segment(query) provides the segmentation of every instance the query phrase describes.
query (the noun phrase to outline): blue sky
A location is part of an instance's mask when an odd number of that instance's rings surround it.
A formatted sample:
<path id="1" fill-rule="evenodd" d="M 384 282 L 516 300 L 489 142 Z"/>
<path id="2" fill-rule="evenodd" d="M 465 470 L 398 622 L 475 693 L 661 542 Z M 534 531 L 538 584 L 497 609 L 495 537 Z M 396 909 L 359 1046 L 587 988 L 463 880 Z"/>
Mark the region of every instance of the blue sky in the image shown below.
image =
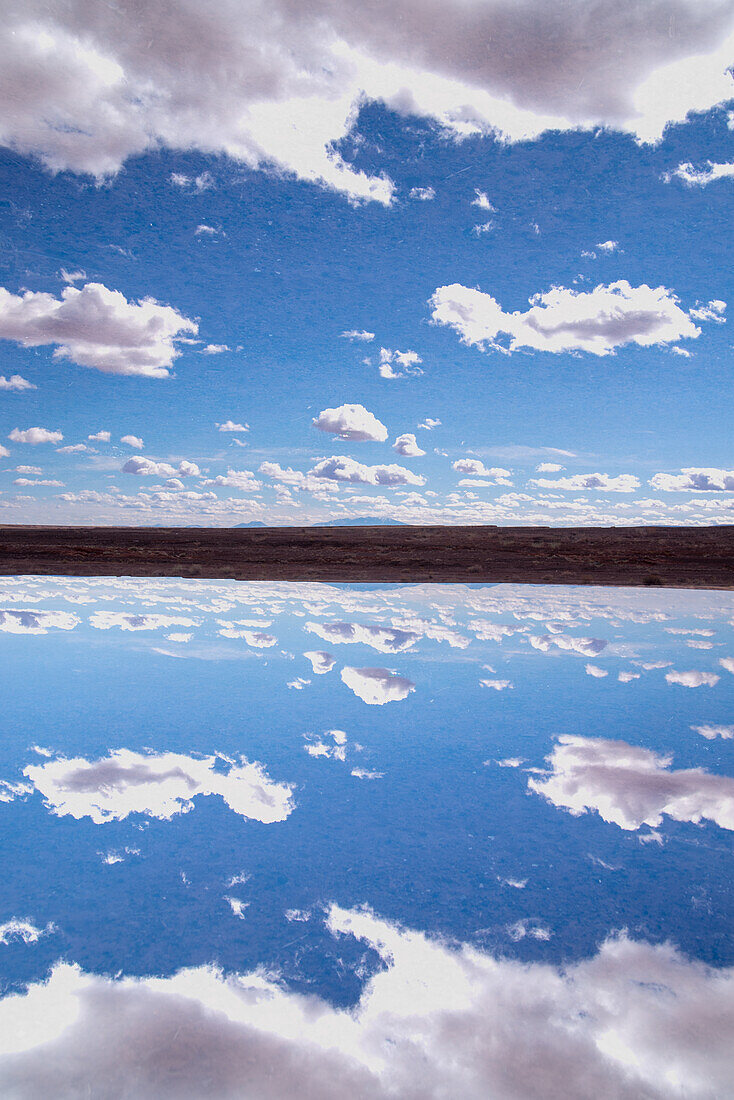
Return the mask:
<path id="1" fill-rule="evenodd" d="M 531 586 L 340 586 L 133 579 L 3 578 L 0 583 L 4 734 L 0 754 L 0 834 L 4 871 L 0 916 L 0 1081 L 6 1096 L 40 1096 L 48 1073 L 58 1094 L 198 1096 L 256 1095 L 261 1069 L 275 1098 L 293 1095 L 282 1076 L 295 1058 L 300 1085 L 329 1098 L 349 1066 L 368 1075 L 359 1095 L 440 1097 L 440 1086 L 405 1082 L 427 1065 L 447 1095 L 489 1096 L 509 1074 L 508 1098 L 548 1094 L 556 1065 L 568 1096 L 587 1097 L 588 1072 L 598 1076 L 598 1094 L 669 1096 L 675 1079 L 685 1096 L 725 1095 L 730 1073 L 730 1010 L 734 952 L 731 885 L 734 606 L 730 594 Z M 671 1069 L 670 1029 L 681 1036 Z M 414 1046 L 416 1034 L 434 1036 L 426 1050 Z"/>
<path id="2" fill-rule="evenodd" d="M 590 8 L 577 2 L 549 15 L 492 2 L 472 10 L 458 40 L 449 2 L 422 19 L 405 3 L 400 32 L 382 11 L 366 28 L 353 5 L 262 13 L 257 31 L 241 29 L 234 2 L 213 13 L 180 8 L 178 22 L 153 6 L 141 21 L 113 8 L 90 17 L 82 3 L 11 12 L 4 44 L 17 93 L 0 114 L 3 264 L 0 298 L 0 437 L 4 449 L 0 501 L 4 522 L 188 524 L 307 523 L 369 515 L 406 522 L 588 524 L 731 522 L 734 487 L 729 417 L 732 182 L 733 178 L 732 6 L 671 3 L 649 10 L 642 37 L 633 3 L 605 12 L 593 50 L 579 49 Z M 472 41 L 491 43 L 478 61 Z"/>

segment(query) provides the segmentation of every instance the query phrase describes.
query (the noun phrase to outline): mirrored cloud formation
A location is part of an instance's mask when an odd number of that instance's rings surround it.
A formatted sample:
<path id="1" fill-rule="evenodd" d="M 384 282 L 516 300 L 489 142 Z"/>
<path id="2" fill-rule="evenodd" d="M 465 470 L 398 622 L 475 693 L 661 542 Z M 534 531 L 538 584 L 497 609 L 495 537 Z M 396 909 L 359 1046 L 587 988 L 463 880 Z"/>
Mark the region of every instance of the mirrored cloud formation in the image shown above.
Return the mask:
<path id="1" fill-rule="evenodd" d="M 341 670 L 341 679 L 356 695 L 366 703 L 373 705 L 382 705 L 389 702 L 405 699 L 409 693 L 415 689 L 415 684 L 406 678 L 381 668 L 355 668 L 347 666 Z"/>
<path id="2" fill-rule="evenodd" d="M 355 1095 L 371 1100 L 437 1100 L 449 1096 L 586 1100 L 590 1095 L 659 1100 L 675 1095 L 697 1098 L 726 1095 L 732 1066 L 730 1041 L 734 1009 L 734 970 L 713 970 L 684 957 L 669 944 L 655 946 L 620 936 L 610 938 L 588 959 L 564 969 L 497 958 L 464 944 L 455 947 L 380 919 L 368 911 L 330 906 L 326 925 L 334 938 L 353 938 L 377 953 L 384 966 L 365 986 L 356 1007 L 349 1014 L 318 998 L 290 991 L 273 977 L 255 973 L 226 976 L 213 967 L 184 970 L 166 978 L 109 979 L 59 963 L 47 983 L 0 1002 L 0 1085 L 6 1095 L 22 1097 L 104 1093 L 194 1100 L 205 1095 L 215 1100 L 239 1096 L 279 1099 L 303 1094 L 333 1100 Z"/>
<path id="3" fill-rule="evenodd" d="M 219 795 L 232 810 L 241 816 L 269 823 L 284 820 L 294 807 L 291 787 L 271 780 L 259 764 L 243 760 L 238 764 L 226 758 L 211 756 L 199 759 L 175 753 L 141 754 L 120 748 L 101 760 L 91 761 L 81 758 L 60 758 L 41 765 L 28 765 L 23 773 L 42 795 L 48 808 L 57 816 L 89 817 L 97 824 L 123 819 L 134 813 L 166 820 L 194 809 L 193 799 L 201 795 Z M 217 764 L 229 765 L 226 771 L 218 770 Z"/>
<path id="4" fill-rule="evenodd" d="M 0 901 L 0 1095 L 28 1100 L 49 1096 L 106 1095 L 177 1100 L 357 1096 L 378 1100 L 650 1098 L 725 1096 L 734 1072 L 734 952 L 730 839 L 734 830 L 734 597 L 733 593 L 502 585 L 351 585 L 6 577 L 0 583 L 3 725 L 0 743 L 0 832 L 5 884 Z"/>
<path id="5" fill-rule="evenodd" d="M 528 786 L 556 805 L 576 815 L 595 809 L 604 820 L 612 822 L 624 829 L 637 829 L 642 825 L 659 826 L 663 813 L 679 821 L 700 822 L 703 817 L 726 829 L 734 829 L 734 779 L 710 774 L 700 768 L 677 770 L 671 768 L 672 759 L 621 741 L 562 736 L 549 758 L 550 774 L 546 779 L 530 778 Z"/>

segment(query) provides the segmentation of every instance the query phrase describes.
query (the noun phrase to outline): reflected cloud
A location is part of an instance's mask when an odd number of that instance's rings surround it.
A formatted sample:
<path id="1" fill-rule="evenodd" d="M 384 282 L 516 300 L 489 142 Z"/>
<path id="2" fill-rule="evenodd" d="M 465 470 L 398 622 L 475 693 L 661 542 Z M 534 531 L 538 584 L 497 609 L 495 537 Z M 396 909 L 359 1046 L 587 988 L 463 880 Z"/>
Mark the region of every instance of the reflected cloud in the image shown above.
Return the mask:
<path id="1" fill-rule="evenodd" d="M 330 653 L 323 651 L 307 651 L 302 655 L 311 662 L 313 672 L 318 675 L 323 675 L 331 671 L 336 664 L 336 660 Z"/>
<path id="2" fill-rule="evenodd" d="M 165 820 L 193 810 L 196 796 L 219 795 L 236 814 L 266 823 L 282 821 L 295 809 L 291 785 L 272 781 L 259 763 L 249 763 L 243 757 L 238 764 L 228 758 L 216 755 L 197 758 L 175 753 L 140 753 L 120 748 L 101 760 L 91 761 L 81 758 L 58 758 L 45 764 L 27 766 L 23 773 L 44 798 L 46 807 L 57 816 L 69 815 L 77 819 L 88 817 L 97 824 L 126 818 L 132 813 Z M 220 769 L 223 764 L 229 765 L 226 771 Z"/>
<path id="3" fill-rule="evenodd" d="M 308 632 L 313 633 L 332 644 L 349 643 L 362 643 L 382 653 L 396 653 L 412 647 L 421 638 L 419 634 L 411 631 L 392 629 L 384 627 L 345 622 L 325 623 L 307 622 L 305 628 Z"/>
<path id="4" fill-rule="evenodd" d="M 24 634 L 39 635 L 46 634 L 52 629 L 69 631 L 75 629 L 81 621 L 77 615 L 68 612 L 60 611 L 26 610 L 20 611 L 4 609 L 0 611 L 0 631 L 12 634 Z"/>
<path id="5" fill-rule="evenodd" d="M 372 705 L 382 705 L 392 701 L 404 700 L 409 693 L 415 690 L 415 684 L 406 678 L 382 668 L 355 668 L 347 666 L 341 672 L 341 679 L 356 695 L 366 703 Z"/>
<path id="6" fill-rule="evenodd" d="M 137 1095 L 172 1100 L 250 1096 L 273 1100 L 298 1095 L 337 1100 L 349 1095 L 366 1100 L 439 1100 L 443 1097 L 587 1100 L 589 1096 L 660 1100 L 675 1095 L 700 1099 L 727 1094 L 733 1070 L 731 1040 L 734 970 L 714 970 L 689 959 L 669 944 L 654 945 L 619 935 L 608 938 L 590 958 L 564 968 L 537 963 L 523 964 L 460 944 L 454 946 L 384 921 L 369 911 L 330 906 L 326 923 L 331 936 L 360 942 L 378 953 L 383 966 L 365 985 L 353 1011 L 346 1012 L 317 997 L 289 991 L 276 977 L 259 972 L 227 975 L 204 965 L 163 978 L 106 978 L 60 962 L 47 981 L 0 1001 L 0 1087 L 4 1095 L 28 1099 L 42 1096 L 107 1095 L 123 1086 Z M 512 936 L 544 938 L 548 930 L 527 918 L 512 926 Z M 309 914 L 290 909 L 288 920 L 305 920 Z"/>
<path id="7" fill-rule="evenodd" d="M 549 772 L 542 778 L 530 778 L 527 786 L 553 804 L 577 816 L 595 810 L 605 820 L 627 830 L 635 830 L 644 825 L 659 826 L 665 814 L 677 820 L 697 823 L 707 819 L 725 829 L 734 830 L 734 779 L 709 773 L 700 768 L 672 770 L 672 758 L 619 741 L 563 735 L 548 758 Z"/>

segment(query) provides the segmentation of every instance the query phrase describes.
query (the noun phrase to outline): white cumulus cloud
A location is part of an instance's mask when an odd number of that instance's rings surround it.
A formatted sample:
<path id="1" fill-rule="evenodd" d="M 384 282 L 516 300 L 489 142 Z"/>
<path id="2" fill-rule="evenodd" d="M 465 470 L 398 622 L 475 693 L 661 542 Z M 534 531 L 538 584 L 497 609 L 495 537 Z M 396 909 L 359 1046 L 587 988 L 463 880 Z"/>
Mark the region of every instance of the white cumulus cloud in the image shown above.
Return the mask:
<path id="1" fill-rule="evenodd" d="M 420 486 L 425 484 L 426 479 L 397 464 L 388 464 L 367 466 L 347 456 L 333 456 L 318 463 L 309 473 L 315 478 L 347 483 L 365 484 L 388 487 L 409 484 Z"/>
<path id="2" fill-rule="evenodd" d="M 665 674 L 665 678 L 668 683 L 675 684 L 690 688 L 696 688 L 701 686 L 714 687 L 719 681 L 720 677 L 713 673 L 698 670 L 684 671 L 673 671 Z"/>
<path id="3" fill-rule="evenodd" d="M 433 322 L 453 327 L 465 344 L 507 352 L 526 348 L 553 353 L 566 352 L 585 352 L 601 356 L 613 353 L 616 348 L 631 344 L 646 347 L 698 337 L 701 331 L 681 307 L 675 294 L 663 286 L 653 288 L 644 284 L 634 288 L 625 279 L 608 285 L 600 285 L 589 291 L 578 291 L 557 286 L 530 298 L 530 310 L 507 313 L 490 294 L 458 284 L 439 287 L 430 300 Z"/>
<path id="4" fill-rule="evenodd" d="M 375 333 L 364 330 L 358 330 L 348 330 L 341 333 L 340 336 L 351 341 L 370 342 L 375 339 Z"/>
<path id="5" fill-rule="evenodd" d="M 404 457 L 419 457 L 425 455 L 426 452 L 418 446 L 415 434 L 409 433 L 404 433 L 396 438 L 392 448 L 395 452 Z"/>
<path id="6" fill-rule="evenodd" d="M 314 673 L 320 675 L 326 674 L 332 670 L 336 663 L 336 659 L 330 654 L 324 651 L 308 651 L 303 654 L 305 658 L 310 661 Z"/>
<path id="7" fill-rule="evenodd" d="M 318 417 L 313 419 L 313 424 L 321 431 L 335 435 L 342 440 L 355 441 L 371 441 L 384 442 L 388 435 L 387 428 L 370 412 L 361 404 L 347 404 L 334 408 L 328 408 L 321 411 Z"/>
<path id="8" fill-rule="evenodd" d="M 488 468 L 479 460 L 463 458 L 453 462 L 451 467 L 457 472 L 472 478 L 485 479 L 487 484 L 491 484 L 511 486 L 511 471 L 505 468 L 493 467 Z"/>
<path id="9" fill-rule="evenodd" d="M 734 779 L 709 773 L 700 768 L 676 770 L 671 768 L 671 758 L 621 741 L 566 735 L 560 737 L 548 760 L 549 772 L 545 777 L 531 777 L 528 782 L 530 789 L 542 795 L 551 803 L 577 816 L 590 811 L 597 811 L 603 819 L 626 830 L 635 830 L 644 825 L 659 826 L 664 814 L 676 820 L 697 823 L 705 819 L 729 830 L 734 829 Z"/>
<path id="10" fill-rule="evenodd" d="M 604 492 L 620 492 L 624 493 L 633 492 L 641 486 L 638 478 L 632 475 L 611 475 L 604 473 L 591 473 L 589 474 L 579 474 L 562 478 L 548 479 L 542 478 L 530 479 L 528 484 L 543 488 L 567 491 L 579 491 L 596 490 Z"/>
<path id="11" fill-rule="evenodd" d="M 530 635 L 528 639 L 532 647 L 546 653 L 554 647 L 566 652 L 570 652 L 590 657 L 597 656 L 608 644 L 606 640 L 586 637 L 578 637 L 556 633 L 558 634 Z"/>
<path id="12" fill-rule="evenodd" d="M 13 634 L 26 634 L 39 635 L 46 634 L 51 630 L 72 630 L 82 621 L 74 614 L 69 612 L 52 610 L 48 611 L 26 609 L 22 610 L 4 609 L 0 611 L 0 631 Z"/>
<path id="13" fill-rule="evenodd" d="M 685 491 L 701 492 L 734 491 L 734 470 L 728 470 L 716 468 L 704 468 L 691 467 L 682 469 L 680 474 L 657 473 L 650 480 L 649 484 L 656 490 L 676 492 Z"/>
<path id="14" fill-rule="evenodd" d="M 704 724 L 699 726 L 692 726 L 691 729 L 698 733 L 703 737 L 709 740 L 713 740 L 719 737 L 726 740 L 734 739 L 734 725 L 708 724 Z"/>
<path id="15" fill-rule="evenodd" d="M 734 970 L 690 960 L 669 943 L 653 944 L 616 934 L 607 938 L 593 955 L 565 966 L 520 962 L 464 944 L 450 944 L 379 918 L 368 909 L 346 909 L 330 905 L 325 924 L 336 943 L 344 936 L 377 953 L 382 964 L 364 985 L 356 1005 L 348 1011 L 297 991 L 264 971 L 226 975 L 211 965 L 183 970 L 167 977 L 106 977 L 60 962 L 47 978 L 0 1000 L 0 1089 L 5 1096 L 23 1098 L 109 1094 L 116 1082 L 135 1083 L 136 1095 L 164 1100 L 228 1100 L 245 1095 L 263 1100 L 300 1096 L 329 1100 L 423 1100 L 499 1098 L 503 1100 L 588 1100 L 589 1096 L 631 1100 L 668 1100 L 673 1096 L 702 1100 L 728 1095 L 733 1072 L 730 1021 L 734 996 Z M 288 910 L 289 920 L 308 920 L 308 911 Z M 544 926 L 525 920 L 521 926 L 526 935 Z"/>
<path id="16" fill-rule="evenodd" d="M 180 353 L 175 344 L 176 337 L 198 332 L 198 326 L 171 307 L 161 305 L 149 297 L 137 302 L 128 301 L 119 291 L 111 290 L 99 283 L 88 283 L 80 289 L 72 286 L 65 287 L 59 299 L 48 293 L 27 291 L 17 296 L 0 287 L 0 337 L 28 347 L 55 345 L 54 357 L 68 359 L 79 365 L 118 375 L 135 375 L 156 378 L 167 377 L 175 359 Z"/>
<path id="17" fill-rule="evenodd" d="M 60 431 L 37 427 L 33 427 L 23 430 L 16 428 L 12 429 L 8 436 L 11 441 L 33 445 L 45 443 L 55 443 L 63 441 L 63 435 Z"/>
<path id="18" fill-rule="evenodd" d="M 6 378 L 4 375 L 0 375 L 0 391 L 21 392 L 37 389 L 37 386 L 33 384 L 18 374 L 14 374 L 10 378 Z"/>
<path id="19" fill-rule="evenodd" d="M 408 679 L 383 668 L 357 668 L 346 666 L 340 673 L 342 681 L 361 699 L 369 705 L 383 705 L 391 701 L 404 700 L 415 688 L 415 684 Z"/>
<path id="20" fill-rule="evenodd" d="M 411 647 L 419 640 L 420 635 L 412 631 L 350 622 L 340 622 L 320 623 L 308 621 L 305 626 L 306 631 L 313 633 L 332 644 L 350 643 L 365 644 L 380 652 L 387 653 L 398 653 Z"/>
<path id="21" fill-rule="evenodd" d="M 181 478 L 195 476 L 200 476 L 200 470 L 196 464 L 183 460 L 175 467 L 169 463 L 155 461 L 144 456 L 133 456 L 125 462 L 121 468 L 123 472 L 139 476 L 150 476 L 164 478 Z"/>
<path id="22" fill-rule="evenodd" d="M 705 166 L 697 167 L 691 162 L 685 162 L 678 165 L 676 169 L 665 174 L 664 178 L 667 183 L 673 178 L 677 178 L 690 187 L 701 187 L 720 180 L 734 178 L 734 162 L 719 163 L 708 160 Z"/>
<path id="23" fill-rule="evenodd" d="M 423 374 L 419 365 L 422 361 L 421 357 L 414 351 L 410 350 L 403 352 L 382 347 L 380 351 L 379 362 L 379 373 L 382 378 L 392 380 Z"/>
<path id="24" fill-rule="evenodd" d="M 237 433 L 241 434 L 249 431 L 249 425 L 229 420 L 216 425 L 219 432 L 230 433 Z"/>
<path id="25" fill-rule="evenodd" d="M 291 785 L 272 781 L 259 763 L 251 763 L 242 758 L 238 762 L 215 755 L 196 758 L 176 753 L 142 753 L 120 748 L 110 753 L 108 757 L 92 761 L 81 758 L 58 758 L 42 764 L 26 766 L 23 773 L 43 797 L 47 808 L 57 816 L 69 815 L 77 819 L 88 817 L 97 824 L 124 819 L 131 814 L 140 814 L 165 820 L 194 809 L 193 799 L 198 796 L 219 795 L 235 813 L 247 818 L 269 823 L 285 820 L 294 808 Z M 229 764 L 226 772 L 216 765 Z"/>

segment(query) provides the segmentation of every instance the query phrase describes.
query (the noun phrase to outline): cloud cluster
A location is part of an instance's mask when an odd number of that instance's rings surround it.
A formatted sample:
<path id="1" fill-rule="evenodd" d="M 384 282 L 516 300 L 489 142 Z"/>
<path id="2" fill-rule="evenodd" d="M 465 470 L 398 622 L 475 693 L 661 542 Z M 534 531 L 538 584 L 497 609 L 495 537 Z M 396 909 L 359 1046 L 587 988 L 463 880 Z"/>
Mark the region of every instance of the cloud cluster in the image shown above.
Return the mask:
<path id="1" fill-rule="evenodd" d="M 336 664 L 336 660 L 332 655 L 325 651 L 308 651 L 303 654 L 305 658 L 310 661 L 314 673 L 320 675 L 330 672 Z"/>
<path id="2" fill-rule="evenodd" d="M 242 434 L 249 431 L 249 425 L 232 421 L 231 419 L 216 425 L 219 432 L 226 433 L 235 433 Z"/>
<path id="3" fill-rule="evenodd" d="M 276 637 L 261 630 L 251 630 L 241 628 L 241 623 L 224 620 L 217 620 L 221 628 L 218 632 L 221 636 L 232 639 L 243 639 L 249 647 L 262 649 L 271 648 L 278 642 Z"/>
<path id="4" fill-rule="evenodd" d="M 410 350 L 403 352 L 391 350 L 383 347 L 380 351 L 379 364 L 379 374 L 384 379 L 393 380 L 411 376 L 419 375 L 423 373 L 419 365 L 422 361 L 421 357 L 414 351 Z"/>
<path id="5" fill-rule="evenodd" d="M 163 478 L 180 478 L 200 476 L 200 468 L 194 463 L 182 459 L 176 467 L 168 463 L 155 461 L 144 456 L 136 455 L 127 460 L 122 467 L 122 472 L 140 476 L 149 476 Z M 225 480 L 223 483 L 228 484 Z"/>
<path id="6" fill-rule="evenodd" d="M 88 283 L 80 289 L 66 285 L 59 299 L 48 293 L 27 291 L 17 296 L 0 287 L 0 338 L 14 341 L 25 347 L 56 345 L 53 357 L 68 359 L 79 365 L 118 375 L 134 375 L 155 378 L 168 377 L 175 358 L 180 354 L 175 344 L 176 337 L 198 332 L 198 326 L 171 307 L 161 305 L 149 297 L 137 302 L 128 301 L 119 291 L 110 290 L 100 283 Z"/>
<path id="7" fill-rule="evenodd" d="M 262 483 L 258 481 L 253 472 L 248 470 L 239 470 L 228 468 L 226 475 L 218 475 L 214 478 L 204 479 L 203 484 L 220 487 L 226 487 L 235 488 L 241 491 L 248 492 L 255 492 L 262 488 Z"/>
<path id="8" fill-rule="evenodd" d="M 690 467 L 682 469 L 680 474 L 657 473 L 650 480 L 651 487 L 659 491 L 682 492 L 682 491 L 709 492 L 734 491 L 734 470 L 728 470 L 716 468 L 705 468 Z"/>
<path id="9" fill-rule="evenodd" d="M 93 761 L 82 758 L 58 758 L 39 765 L 28 765 L 23 773 L 44 798 L 46 807 L 57 816 L 69 815 L 76 819 L 88 817 L 96 824 L 123 819 L 134 813 L 165 820 L 194 809 L 193 799 L 199 796 L 218 795 L 236 814 L 268 824 L 284 820 L 294 808 L 291 785 L 273 782 L 259 763 L 251 763 L 242 758 L 239 763 L 217 755 L 198 758 L 176 753 L 140 753 L 125 749 L 112 751 L 108 757 Z M 222 762 L 229 765 L 226 771 L 221 768 Z"/>
<path id="10" fill-rule="evenodd" d="M 345 936 L 378 953 L 382 964 L 365 985 L 357 1003 L 350 1012 L 289 988 L 261 971 L 226 976 L 214 967 L 191 968 L 163 978 L 107 978 L 59 962 L 47 980 L 0 1000 L 0 1091 L 10 1097 L 130 1094 L 167 1100 L 225 1100 L 244 1096 L 268 1100 L 302 1095 L 327 1100 L 441 1100 L 445 1097 L 564 1100 L 613 1097 L 617 1100 L 666 1100 L 675 1095 L 700 1100 L 727 1095 L 732 1075 L 731 1032 L 734 971 L 689 960 L 672 946 L 612 936 L 588 959 L 563 967 L 513 961 L 463 944 L 451 945 L 381 919 L 369 911 L 331 906 L 326 926 L 336 941 Z M 292 909 L 290 919 L 304 919 L 306 914 Z M 542 926 L 523 922 L 524 933 Z"/>
<path id="11" fill-rule="evenodd" d="M 458 284 L 438 287 L 430 300 L 433 322 L 454 328 L 464 344 L 510 353 L 522 349 L 550 352 L 585 352 L 603 357 L 628 344 L 647 347 L 698 337 L 701 331 L 681 308 L 675 294 L 663 286 L 653 288 L 645 284 L 633 288 L 625 279 L 608 285 L 599 285 L 590 291 L 577 291 L 559 286 L 531 297 L 529 310 L 507 313 L 490 294 Z"/>
<path id="12" fill-rule="evenodd" d="M 364 668 L 357 668 L 346 666 L 340 674 L 342 680 L 361 700 L 370 705 L 383 705 L 391 701 L 399 701 L 405 699 L 415 688 L 415 684 L 408 679 L 383 668 L 368 667 Z"/>
<path id="13" fill-rule="evenodd" d="M 713 740 L 719 737 L 726 740 L 734 739 L 734 725 L 728 725 L 704 724 L 699 726 L 692 726 L 691 728 L 705 738 L 709 740 Z"/>
<path id="14" fill-rule="evenodd" d="M 404 457 L 421 457 L 427 453 L 418 446 L 415 434 L 411 433 L 404 433 L 396 438 L 392 448 L 395 452 Z"/>
<path id="15" fill-rule="evenodd" d="M 96 629 L 104 630 L 116 628 L 126 631 L 157 630 L 176 626 L 193 627 L 200 625 L 198 620 L 184 616 L 156 613 L 134 613 L 99 611 L 92 614 L 89 620 L 91 626 Z"/>
<path id="16" fill-rule="evenodd" d="M 118 171 L 127 158 L 162 147 L 229 156 L 252 167 L 270 167 L 345 193 L 351 201 L 391 202 L 395 188 L 389 179 L 354 169 L 334 147 L 352 128 L 360 104 L 373 99 L 399 112 L 429 118 L 454 137 L 485 133 L 522 141 L 550 129 L 609 126 L 632 132 L 643 140 L 656 140 L 667 123 L 726 100 L 732 95 L 730 77 L 732 14 L 729 4 L 703 5 L 684 0 L 663 0 L 648 11 L 631 0 L 590 10 L 581 0 L 550 8 L 541 0 L 517 5 L 500 0 L 467 6 L 456 0 L 425 5 L 406 0 L 379 7 L 368 20 L 358 0 L 318 0 L 295 6 L 288 0 L 223 0 L 221 4 L 200 6 L 174 0 L 164 14 L 156 7 L 99 6 L 88 0 L 51 8 L 40 0 L 8 0 L 0 42 L 3 74 L 12 91 L 0 111 L 0 140 L 20 152 L 37 156 L 54 171 L 69 169 L 102 177 Z M 201 192 L 214 185 L 211 175 L 174 172 L 170 182 L 186 191 Z"/>
<path id="17" fill-rule="evenodd" d="M 709 773 L 700 768 L 675 770 L 671 768 L 671 758 L 621 741 L 563 735 L 547 760 L 550 772 L 542 778 L 530 777 L 528 787 L 553 804 L 577 816 L 590 811 L 597 811 L 604 820 L 627 830 L 635 830 L 644 825 L 659 826 L 664 814 L 676 820 L 697 823 L 705 819 L 725 829 L 734 830 L 734 779 Z"/>
<path id="18" fill-rule="evenodd" d="M 721 179 L 734 178 L 734 163 L 717 163 L 709 160 L 705 167 L 696 167 L 690 162 L 681 163 L 671 172 L 665 174 L 664 178 L 667 183 L 673 178 L 677 178 L 690 187 L 701 187 Z"/>
<path id="19" fill-rule="evenodd" d="M 340 439 L 348 441 L 371 441 L 384 442 L 388 435 L 387 428 L 370 412 L 361 404 L 347 404 L 334 408 L 328 408 L 321 411 L 318 417 L 313 419 L 313 423 L 320 431 L 335 435 Z"/>
<path id="20" fill-rule="evenodd" d="M 380 652 L 387 653 L 397 653 L 412 647 L 419 639 L 420 635 L 413 631 L 349 622 L 318 623 L 309 621 L 305 626 L 306 631 L 315 634 L 331 644 L 350 643 L 365 644 Z"/>
<path id="21" fill-rule="evenodd" d="M 501 485 L 512 486 L 511 471 L 504 468 L 494 467 L 487 468 L 480 460 L 463 458 L 453 462 L 452 467 L 457 472 L 462 474 L 467 478 L 481 480 L 471 481 L 462 480 L 459 484 L 474 484 Z"/>
<path id="22" fill-rule="evenodd" d="M 32 427 L 24 430 L 16 428 L 12 429 L 8 436 L 11 441 L 21 443 L 33 445 L 37 445 L 45 443 L 55 443 L 63 441 L 63 434 L 57 430 L 51 430 L 39 427 Z"/>
<path id="23" fill-rule="evenodd" d="M 632 475 L 611 475 L 604 473 L 592 473 L 575 475 L 562 478 L 550 479 L 538 478 L 529 480 L 528 484 L 543 488 L 567 491 L 583 491 L 594 490 L 606 492 L 617 492 L 626 493 L 633 492 L 641 486 L 638 478 Z"/>
<path id="24" fill-rule="evenodd" d="M 543 652 L 547 652 L 555 647 L 565 652 L 570 652 L 590 657 L 597 656 L 608 644 L 606 640 L 597 638 L 579 637 L 557 633 L 556 634 L 530 635 L 528 639 L 532 647 Z"/>
<path id="25" fill-rule="evenodd" d="M 38 928 L 30 920 L 23 918 L 13 918 L 0 924 L 0 945 L 7 945 L 15 940 L 28 944 L 36 943 L 43 936 L 49 934 L 55 930 L 54 925 L 50 923 L 44 928 Z"/>
<path id="26" fill-rule="evenodd" d="M 719 681 L 720 677 L 713 673 L 698 670 L 684 671 L 673 671 L 665 674 L 665 678 L 668 683 L 681 685 L 690 688 L 696 688 L 701 686 L 714 687 Z"/>
<path id="27" fill-rule="evenodd" d="M 47 634 L 51 630 L 73 630 L 81 621 L 75 614 L 63 611 L 28 610 L 2 609 L 0 613 L 0 631 L 5 633 L 39 635 Z"/>
<path id="28" fill-rule="evenodd" d="M 368 466 L 346 456 L 333 456 L 320 462 L 310 471 L 311 477 L 339 482 L 391 487 L 408 484 L 420 486 L 425 484 L 426 479 L 397 464 L 384 464 Z"/>
<path id="29" fill-rule="evenodd" d="M 0 391 L 17 392 L 23 392 L 38 389 L 36 386 L 16 373 L 7 379 L 4 375 L 0 375 Z"/>

